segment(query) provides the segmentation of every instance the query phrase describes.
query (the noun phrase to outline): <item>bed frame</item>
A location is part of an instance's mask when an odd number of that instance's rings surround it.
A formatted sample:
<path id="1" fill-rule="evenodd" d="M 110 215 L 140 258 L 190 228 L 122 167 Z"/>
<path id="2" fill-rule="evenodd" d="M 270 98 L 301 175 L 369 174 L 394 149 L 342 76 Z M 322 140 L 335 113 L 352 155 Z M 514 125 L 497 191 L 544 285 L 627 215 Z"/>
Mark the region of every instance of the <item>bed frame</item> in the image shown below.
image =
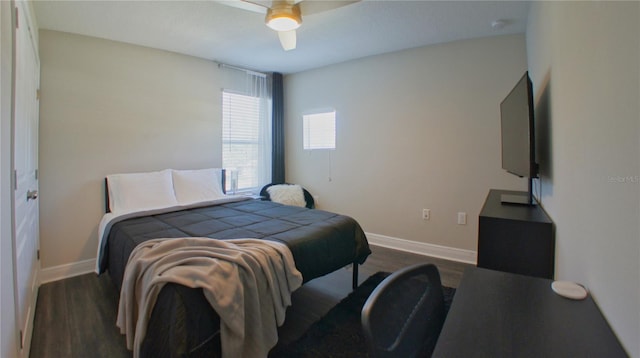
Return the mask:
<path id="1" fill-rule="evenodd" d="M 144 356 L 157 357 L 180 355 L 187 352 L 196 356 L 200 354 L 216 357 L 221 357 L 221 348 L 220 341 L 216 338 L 220 333 L 219 328 L 220 316 L 213 310 L 209 309 L 204 294 L 196 295 L 192 288 L 174 283 L 168 283 L 161 290 L 149 322 L 147 334 L 142 344 L 140 353 Z M 121 264 L 126 262 L 125 244 L 121 244 L 114 252 L 121 252 L 120 258 L 114 256 L 116 269 L 109 272 L 116 288 L 122 285 L 121 274 L 125 267 Z M 367 259 L 357 247 L 351 263 L 352 269 L 352 286 L 354 290 L 358 287 L 359 263 Z M 110 213 L 109 200 L 108 180 L 105 178 L 105 211 Z M 348 270 L 350 258 L 343 257 L 331 270 L 339 270 L 342 263 Z M 310 280 L 325 274 L 330 270 L 320 269 L 325 273 L 315 272 L 309 272 Z M 246 201 L 250 206 L 256 204 L 267 207 L 278 207 L 276 205 Z M 356 235 L 367 242 L 362 229 L 358 227 Z M 323 213 L 310 211 L 304 214 L 322 217 Z M 222 177 L 223 193 L 225 182 L 225 173 L 223 169 Z M 372 252 L 367 248 L 368 255 Z M 108 260 L 113 259 L 110 255 Z"/>

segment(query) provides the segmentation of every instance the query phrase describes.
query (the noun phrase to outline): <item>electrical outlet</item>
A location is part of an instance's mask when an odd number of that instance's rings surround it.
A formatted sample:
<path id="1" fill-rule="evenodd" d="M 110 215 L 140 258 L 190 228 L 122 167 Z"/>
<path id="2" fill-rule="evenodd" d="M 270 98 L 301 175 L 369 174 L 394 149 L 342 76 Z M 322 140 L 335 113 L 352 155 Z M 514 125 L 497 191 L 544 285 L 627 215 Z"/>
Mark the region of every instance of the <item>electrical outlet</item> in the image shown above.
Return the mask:
<path id="1" fill-rule="evenodd" d="M 458 225 L 466 225 L 467 216 L 466 212 L 458 212 L 458 219 L 457 221 Z"/>
<path id="2" fill-rule="evenodd" d="M 423 209 L 422 214 L 423 220 L 430 220 L 430 209 Z"/>

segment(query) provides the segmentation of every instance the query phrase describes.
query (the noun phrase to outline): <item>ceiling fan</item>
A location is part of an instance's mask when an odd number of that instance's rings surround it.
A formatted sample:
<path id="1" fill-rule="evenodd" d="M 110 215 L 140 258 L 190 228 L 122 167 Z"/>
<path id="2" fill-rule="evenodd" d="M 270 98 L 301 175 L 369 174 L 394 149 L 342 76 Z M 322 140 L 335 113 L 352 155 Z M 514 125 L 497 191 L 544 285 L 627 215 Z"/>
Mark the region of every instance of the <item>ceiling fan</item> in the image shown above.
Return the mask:
<path id="1" fill-rule="evenodd" d="M 265 24 L 278 33 L 279 40 L 284 50 L 287 51 L 295 49 L 297 40 L 296 35 L 296 29 L 300 27 L 302 23 L 302 15 L 306 16 L 334 9 L 361 1 L 359 0 L 274 0 L 270 1 L 266 0 L 216 0 L 216 2 L 226 5 L 258 13 L 265 14 Z"/>

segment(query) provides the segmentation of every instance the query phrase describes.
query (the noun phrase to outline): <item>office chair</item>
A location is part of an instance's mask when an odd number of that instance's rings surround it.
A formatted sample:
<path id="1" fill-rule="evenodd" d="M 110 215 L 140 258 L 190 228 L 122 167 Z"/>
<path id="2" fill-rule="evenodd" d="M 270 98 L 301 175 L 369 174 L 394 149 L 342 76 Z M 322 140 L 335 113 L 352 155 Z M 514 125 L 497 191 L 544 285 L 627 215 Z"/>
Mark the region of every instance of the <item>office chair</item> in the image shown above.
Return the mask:
<path id="1" fill-rule="evenodd" d="M 361 314 L 361 320 L 365 338 L 371 355 L 376 358 L 391 357 L 429 357 L 432 353 L 446 316 L 440 276 L 437 267 L 431 264 L 419 264 L 396 271 L 379 284 L 366 301 Z"/>

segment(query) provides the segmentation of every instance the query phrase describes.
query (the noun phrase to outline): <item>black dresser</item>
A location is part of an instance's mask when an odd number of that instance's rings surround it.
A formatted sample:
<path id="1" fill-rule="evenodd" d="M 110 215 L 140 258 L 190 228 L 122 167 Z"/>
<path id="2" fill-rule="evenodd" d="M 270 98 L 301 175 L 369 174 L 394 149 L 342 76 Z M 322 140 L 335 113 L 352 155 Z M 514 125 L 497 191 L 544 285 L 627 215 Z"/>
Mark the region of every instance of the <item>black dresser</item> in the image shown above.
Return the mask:
<path id="1" fill-rule="evenodd" d="M 551 279 L 553 279 L 554 275 L 555 242 L 553 222 L 539 205 L 531 206 L 512 204 L 502 204 L 501 199 L 501 194 L 522 194 L 522 192 L 491 189 L 488 195 L 479 217 L 478 249 L 477 266 L 495 270 Z"/>

